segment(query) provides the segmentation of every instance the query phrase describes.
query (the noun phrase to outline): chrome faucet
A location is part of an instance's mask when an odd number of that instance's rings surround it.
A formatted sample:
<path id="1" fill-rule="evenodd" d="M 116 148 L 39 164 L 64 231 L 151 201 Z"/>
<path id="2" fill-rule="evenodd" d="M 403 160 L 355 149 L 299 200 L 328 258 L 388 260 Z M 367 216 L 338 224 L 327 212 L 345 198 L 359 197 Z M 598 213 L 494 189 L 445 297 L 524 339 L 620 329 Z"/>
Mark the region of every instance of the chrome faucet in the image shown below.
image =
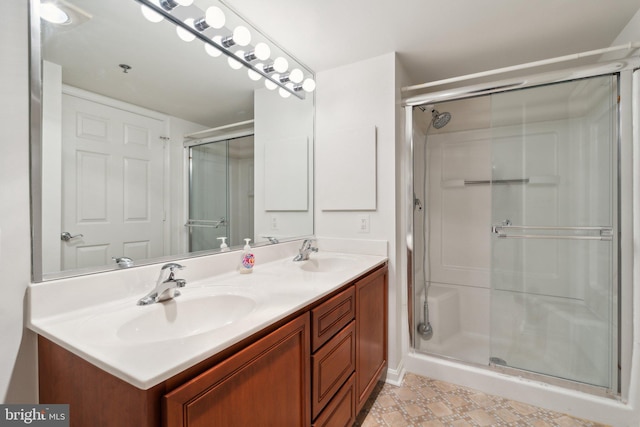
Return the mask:
<path id="1" fill-rule="evenodd" d="M 186 284 L 186 280 L 175 278 L 174 270 L 177 269 L 181 270 L 186 267 L 176 263 L 168 263 L 162 266 L 160 274 L 156 283 L 155 289 L 138 301 L 136 305 L 147 305 L 163 301 L 174 298 L 180 295 L 178 288 L 183 288 Z"/>
<path id="2" fill-rule="evenodd" d="M 299 250 L 299 254 L 294 257 L 293 261 L 302 261 L 309 260 L 309 256 L 311 252 L 318 252 L 318 248 L 311 245 L 316 241 L 313 239 L 304 239 L 302 246 Z"/>

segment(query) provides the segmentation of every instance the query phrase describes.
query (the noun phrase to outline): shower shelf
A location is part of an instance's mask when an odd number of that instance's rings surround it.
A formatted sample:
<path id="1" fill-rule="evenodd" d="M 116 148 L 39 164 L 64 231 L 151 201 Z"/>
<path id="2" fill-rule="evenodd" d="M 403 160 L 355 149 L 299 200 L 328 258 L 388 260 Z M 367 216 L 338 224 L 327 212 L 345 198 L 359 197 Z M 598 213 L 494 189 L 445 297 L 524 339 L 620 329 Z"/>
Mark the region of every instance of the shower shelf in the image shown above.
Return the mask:
<path id="1" fill-rule="evenodd" d="M 442 180 L 442 188 L 451 188 L 481 185 L 506 185 L 517 184 L 540 185 L 557 185 L 559 181 L 559 177 L 555 175 L 543 175 L 539 176 L 532 176 L 528 178 L 506 179 L 478 180 L 465 180 L 461 179 L 447 180 Z"/>

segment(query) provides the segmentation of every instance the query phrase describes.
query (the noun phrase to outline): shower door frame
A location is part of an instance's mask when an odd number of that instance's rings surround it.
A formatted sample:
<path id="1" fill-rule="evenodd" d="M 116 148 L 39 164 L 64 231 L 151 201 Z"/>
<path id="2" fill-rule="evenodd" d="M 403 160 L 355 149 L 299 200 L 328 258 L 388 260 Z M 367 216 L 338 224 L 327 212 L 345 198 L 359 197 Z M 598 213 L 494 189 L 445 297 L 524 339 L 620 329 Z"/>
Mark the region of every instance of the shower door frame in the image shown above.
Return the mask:
<path id="1" fill-rule="evenodd" d="M 186 140 L 183 145 L 185 151 L 187 192 L 186 209 L 186 217 L 190 218 L 190 207 L 192 196 L 192 179 L 193 173 L 192 166 L 191 151 L 193 147 L 215 143 L 224 142 L 228 143 L 233 140 L 248 137 L 255 136 L 255 131 L 253 125 L 253 120 L 239 123 L 208 130 L 203 132 L 219 133 L 215 136 L 206 137 L 190 140 Z M 227 243 L 230 243 L 230 234 L 231 230 L 230 226 L 229 203 L 229 184 L 227 181 L 227 192 L 226 196 L 227 212 L 224 225 L 227 229 Z M 189 251 L 191 251 L 192 243 L 192 227 L 188 222 L 184 224 L 187 229 L 187 246 Z M 228 145 L 227 147 L 227 163 L 228 161 Z M 227 176 L 228 174 L 228 164 L 227 166 Z M 234 130 L 237 126 L 238 130 Z"/>
<path id="2" fill-rule="evenodd" d="M 414 311 L 414 241 L 414 173 L 413 162 L 414 154 L 413 107 L 489 95 L 516 89 L 532 88 L 546 84 L 564 82 L 583 78 L 614 74 L 618 76 L 618 87 L 617 154 L 617 219 L 617 262 L 614 266 L 614 280 L 618 287 L 618 325 L 617 338 L 619 371 L 617 390 L 610 391 L 604 388 L 508 367 L 480 365 L 461 360 L 455 362 L 480 367 L 592 394 L 627 400 L 629 391 L 633 341 L 633 263 L 634 259 L 633 244 L 634 208 L 636 204 L 632 184 L 638 185 L 640 180 L 633 168 L 633 156 L 639 154 L 632 151 L 639 136 L 633 134 L 633 121 L 632 108 L 640 108 L 640 61 L 636 57 L 632 61 L 618 61 L 512 79 L 480 84 L 403 98 L 402 105 L 405 109 L 405 143 L 403 160 L 405 164 L 405 208 L 407 258 L 406 262 L 409 351 L 415 353 L 416 323 Z M 433 357 L 452 360 L 445 356 L 429 353 Z"/>

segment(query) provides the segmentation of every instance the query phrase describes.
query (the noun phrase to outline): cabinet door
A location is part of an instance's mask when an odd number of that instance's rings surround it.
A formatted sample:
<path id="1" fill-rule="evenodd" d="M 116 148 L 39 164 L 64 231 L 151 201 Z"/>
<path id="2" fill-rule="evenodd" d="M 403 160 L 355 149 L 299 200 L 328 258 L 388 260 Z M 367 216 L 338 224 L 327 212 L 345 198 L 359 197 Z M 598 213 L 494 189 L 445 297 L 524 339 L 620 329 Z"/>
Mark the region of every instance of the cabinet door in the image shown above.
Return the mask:
<path id="1" fill-rule="evenodd" d="M 228 359 L 166 395 L 164 400 L 166 427 L 243 426 L 309 426 L 311 418 L 310 409 L 310 355 L 309 314 L 306 313 L 244 349 Z"/>
<path id="2" fill-rule="evenodd" d="M 357 407 L 358 413 L 375 387 L 378 380 L 383 375 L 387 365 L 387 336 L 388 300 L 387 296 L 388 270 L 386 266 L 355 282 L 356 296 L 356 382 L 357 398 Z"/>

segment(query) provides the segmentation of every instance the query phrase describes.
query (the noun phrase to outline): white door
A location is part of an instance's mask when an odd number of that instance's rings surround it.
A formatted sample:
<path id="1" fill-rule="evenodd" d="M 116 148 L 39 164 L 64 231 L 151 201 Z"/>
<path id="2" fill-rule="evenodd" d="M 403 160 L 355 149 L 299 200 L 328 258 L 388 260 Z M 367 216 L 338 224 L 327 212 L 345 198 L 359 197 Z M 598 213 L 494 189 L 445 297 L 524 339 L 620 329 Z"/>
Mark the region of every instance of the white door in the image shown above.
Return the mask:
<path id="1" fill-rule="evenodd" d="M 67 241 L 62 240 L 62 270 L 106 265 L 113 262 L 112 257 L 128 256 L 134 260 L 151 258 L 164 255 L 163 241 L 164 211 L 163 191 L 164 141 L 160 138 L 164 131 L 164 122 L 160 120 L 69 95 L 63 95 L 63 108 L 62 211 L 62 232 L 67 232 L 74 237 Z"/>

